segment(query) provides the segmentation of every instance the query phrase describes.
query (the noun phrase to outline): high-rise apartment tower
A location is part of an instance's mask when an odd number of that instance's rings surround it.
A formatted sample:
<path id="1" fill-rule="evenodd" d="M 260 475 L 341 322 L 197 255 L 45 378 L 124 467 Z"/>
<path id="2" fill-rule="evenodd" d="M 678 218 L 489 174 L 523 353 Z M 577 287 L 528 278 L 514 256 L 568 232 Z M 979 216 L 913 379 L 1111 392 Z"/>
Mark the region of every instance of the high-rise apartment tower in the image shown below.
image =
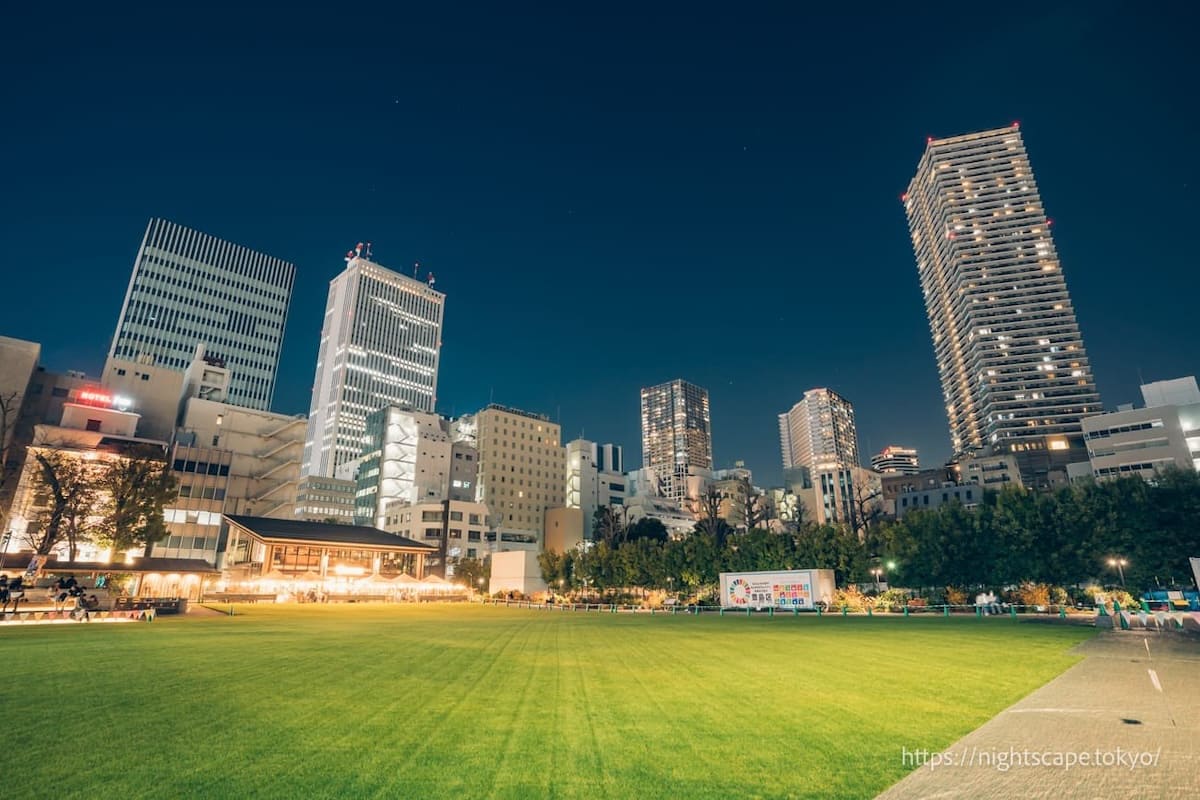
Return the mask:
<path id="1" fill-rule="evenodd" d="M 817 470 L 821 464 L 835 464 L 847 466 L 858 466 L 859 458 L 854 411 L 852 403 L 835 391 L 824 388 L 817 388 L 805 392 L 804 398 L 793 406 L 789 411 L 779 415 L 779 426 L 784 469 L 801 468 Z"/>
<path id="2" fill-rule="evenodd" d="M 1083 459 L 1070 451 L 1081 451 L 1081 420 L 1102 408 L 1045 212 L 1018 126 L 1010 127 L 939 139 L 931 137 L 903 200 L 905 206 L 939 372 L 954 454 L 963 456 L 987 450 L 1016 453 L 1027 484 L 1042 485 L 1055 463 Z"/>
<path id="3" fill-rule="evenodd" d="M 651 470 L 657 481 L 660 494 L 682 504 L 688 497 L 688 478 L 700 471 L 706 473 L 712 470 L 713 462 L 709 399 L 707 390 L 681 379 L 641 389 L 642 443 L 643 467 Z"/>

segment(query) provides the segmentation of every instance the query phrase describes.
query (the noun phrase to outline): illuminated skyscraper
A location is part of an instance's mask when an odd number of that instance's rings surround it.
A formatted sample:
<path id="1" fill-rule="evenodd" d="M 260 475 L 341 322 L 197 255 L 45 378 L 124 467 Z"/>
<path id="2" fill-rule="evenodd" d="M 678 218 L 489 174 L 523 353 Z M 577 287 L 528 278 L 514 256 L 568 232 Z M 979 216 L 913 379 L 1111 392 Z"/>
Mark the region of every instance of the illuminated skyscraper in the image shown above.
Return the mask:
<path id="1" fill-rule="evenodd" d="M 106 377 L 125 367 L 113 362 L 131 362 L 185 373 L 195 357 L 197 345 L 203 344 L 209 356 L 221 359 L 230 371 L 229 404 L 267 411 L 272 402 L 280 350 L 295 274 L 295 265 L 162 219 L 151 219 L 139 249 L 104 371 Z"/>
<path id="2" fill-rule="evenodd" d="M 657 480 L 659 494 L 683 504 L 688 496 L 688 476 L 712 470 L 713 462 L 708 391 L 681 379 L 641 389 L 642 443 L 643 467 L 651 470 Z"/>
<path id="3" fill-rule="evenodd" d="M 853 406 L 847 399 L 830 389 L 819 388 L 806 391 L 803 399 L 779 417 L 780 434 L 784 470 L 801 467 L 816 471 L 821 464 L 832 463 L 845 466 L 858 466 L 859 460 L 855 419 Z"/>
<path id="4" fill-rule="evenodd" d="M 427 283 L 396 273 L 361 256 L 361 247 L 348 255 L 345 270 L 331 281 L 318 355 L 302 470 L 303 474 L 353 480 L 353 464 L 362 456 L 367 416 L 390 405 L 407 406 L 420 411 L 433 412 L 435 404 L 445 294 L 432 289 L 432 276 Z"/>
<path id="5" fill-rule="evenodd" d="M 941 139 L 930 138 L 904 199 L 939 372 L 954 453 L 957 457 L 987 450 L 1016 453 L 1026 485 L 1045 485 L 1050 471 L 1072 460 L 1082 460 L 1081 420 L 1102 408 L 1042 203 L 1018 127 L 1014 126 Z"/>
<path id="6" fill-rule="evenodd" d="M 811 518 L 819 524 L 830 522 L 844 522 L 859 527 L 859 501 L 865 497 L 868 471 L 860 468 L 854 407 L 846 398 L 827 388 L 816 388 L 805 392 L 804 398 L 779 417 L 779 425 L 785 480 L 793 483 L 793 490 L 808 509 Z"/>

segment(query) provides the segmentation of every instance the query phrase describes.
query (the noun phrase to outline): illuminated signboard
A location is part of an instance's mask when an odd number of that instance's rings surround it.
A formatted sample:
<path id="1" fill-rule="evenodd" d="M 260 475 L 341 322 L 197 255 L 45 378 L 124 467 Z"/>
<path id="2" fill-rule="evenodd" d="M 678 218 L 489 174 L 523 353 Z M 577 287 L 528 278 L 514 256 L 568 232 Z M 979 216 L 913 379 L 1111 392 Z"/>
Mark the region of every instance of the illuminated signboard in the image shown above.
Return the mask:
<path id="1" fill-rule="evenodd" d="M 76 402 L 87 405 L 102 407 L 113 408 L 124 411 L 132 406 L 132 399 L 126 396 L 116 395 L 100 389 L 88 388 L 79 391 L 76 396 Z"/>

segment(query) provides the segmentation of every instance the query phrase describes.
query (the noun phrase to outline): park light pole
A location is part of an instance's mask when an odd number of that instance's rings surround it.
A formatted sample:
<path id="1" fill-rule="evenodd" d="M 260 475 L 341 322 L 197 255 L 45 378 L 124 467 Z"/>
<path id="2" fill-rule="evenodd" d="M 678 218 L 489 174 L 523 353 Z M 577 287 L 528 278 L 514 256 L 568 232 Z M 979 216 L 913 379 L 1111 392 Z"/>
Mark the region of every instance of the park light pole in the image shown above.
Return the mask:
<path id="1" fill-rule="evenodd" d="M 1126 591 L 1126 584 L 1123 572 L 1123 567 L 1128 563 L 1126 559 L 1122 558 L 1110 558 L 1107 564 L 1111 567 L 1116 567 L 1119 574 L 1123 591 Z"/>
<path id="2" fill-rule="evenodd" d="M 882 573 L 882 569 L 876 567 L 871 570 L 872 575 L 873 573 L 876 592 L 879 592 L 880 588 L 880 583 L 879 578 Z"/>
<path id="3" fill-rule="evenodd" d="M 481 576 L 477 578 L 478 593 L 481 595 L 483 594 L 483 588 L 484 578 Z"/>

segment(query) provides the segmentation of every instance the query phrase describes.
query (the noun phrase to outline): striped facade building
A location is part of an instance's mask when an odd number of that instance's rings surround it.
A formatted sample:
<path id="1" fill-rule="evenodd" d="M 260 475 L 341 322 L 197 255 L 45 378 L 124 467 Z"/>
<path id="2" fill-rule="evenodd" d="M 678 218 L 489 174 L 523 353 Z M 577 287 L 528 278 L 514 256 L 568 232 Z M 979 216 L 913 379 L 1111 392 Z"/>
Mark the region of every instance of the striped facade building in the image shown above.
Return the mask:
<path id="1" fill-rule="evenodd" d="M 390 405 L 433 413 L 435 406 L 445 295 L 424 282 L 399 274 L 353 252 L 348 256 L 345 270 L 331 281 L 321 336 L 302 469 L 302 475 L 353 480 L 353 469 L 363 452 L 368 416 Z"/>
<path id="2" fill-rule="evenodd" d="M 1015 126 L 929 141 L 916 173 L 903 197 L 941 381 L 953 449 L 957 457 L 988 451 L 1016 453 L 1026 485 L 1044 485 L 1047 470 L 1081 458 L 1081 421 L 1102 407 L 1046 215 L 1019 128 Z"/>
<path id="3" fill-rule="evenodd" d="M 208 355 L 219 357 L 231 372 L 228 403 L 263 411 L 271 407 L 286 319 L 295 277 L 295 267 L 291 263 L 159 218 L 150 220 L 138 253 L 103 374 L 111 374 L 114 362 L 131 362 L 185 373 L 195 356 L 197 345 L 203 344 Z"/>

